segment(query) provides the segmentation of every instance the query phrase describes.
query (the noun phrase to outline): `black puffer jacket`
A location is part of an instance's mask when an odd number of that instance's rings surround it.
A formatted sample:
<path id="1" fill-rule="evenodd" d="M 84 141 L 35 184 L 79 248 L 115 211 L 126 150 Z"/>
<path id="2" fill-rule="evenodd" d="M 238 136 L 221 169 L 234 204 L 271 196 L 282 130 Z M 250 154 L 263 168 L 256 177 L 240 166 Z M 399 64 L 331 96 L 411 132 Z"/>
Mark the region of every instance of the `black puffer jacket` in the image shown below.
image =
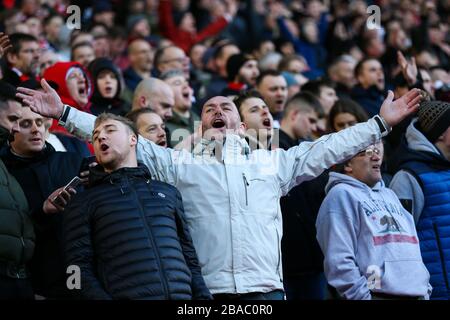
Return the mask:
<path id="1" fill-rule="evenodd" d="M 99 165 L 91 170 L 90 179 L 92 187 L 74 198 L 64 215 L 64 242 L 66 261 L 68 265 L 78 265 L 81 270 L 81 297 L 88 299 L 210 299 L 211 295 L 204 282 L 195 250 L 184 219 L 184 211 L 180 193 L 176 188 L 165 183 L 150 180 L 150 174 L 145 166 L 134 168 L 122 168 L 110 174 L 104 173 Z"/>

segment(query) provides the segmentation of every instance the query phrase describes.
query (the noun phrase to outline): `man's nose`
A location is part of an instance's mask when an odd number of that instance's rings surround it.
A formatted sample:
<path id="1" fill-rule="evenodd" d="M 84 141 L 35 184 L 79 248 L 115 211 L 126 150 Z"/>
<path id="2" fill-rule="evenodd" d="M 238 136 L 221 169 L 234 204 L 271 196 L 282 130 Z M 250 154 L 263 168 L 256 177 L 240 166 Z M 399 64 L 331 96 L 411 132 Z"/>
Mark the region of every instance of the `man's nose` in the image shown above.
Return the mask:
<path id="1" fill-rule="evenodd" d="M 20 132 L 20 127 L 18 122 L 14 122 L 14 123 L 11 129 L 11 133 L 13 134 L 19 132 Z"/>
<path id="2" fill-rule="evenodd" d="M 158 133 L 157 136 L 161 138 L 164 137 L 164 138 L 166 137 L 166 133 L 164 129 L 161 127 L 158 129 Z"/>

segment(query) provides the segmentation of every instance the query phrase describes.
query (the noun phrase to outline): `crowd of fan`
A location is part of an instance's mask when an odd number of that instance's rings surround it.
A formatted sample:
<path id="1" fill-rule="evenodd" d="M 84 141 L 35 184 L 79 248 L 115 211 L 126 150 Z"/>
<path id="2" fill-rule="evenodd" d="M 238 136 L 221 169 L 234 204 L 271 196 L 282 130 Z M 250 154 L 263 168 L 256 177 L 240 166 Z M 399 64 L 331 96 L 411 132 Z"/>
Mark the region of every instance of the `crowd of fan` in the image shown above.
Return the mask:
<path id="1" fill-rule="evenodd" d="M 66 1 L 24 0 L 0 2 L 0 66 L 0 299 L 65 299 L 74 297 L 94 299 L 449 299 L 450 161 L 450 2 L 445 0 L 401 0 L 395 1 L 327 0 L 134 0 Z M 66 269 L 71 264 L 81 268 L 81 289 L 69 290 Z M 80 28 L 72 28 L 71 3 L 80 7 Z M 82 179 L 79 186 L 65 187 L 76 175 Z M 370 5 L 378 5 L 380 16 L 367 9 Z"/>

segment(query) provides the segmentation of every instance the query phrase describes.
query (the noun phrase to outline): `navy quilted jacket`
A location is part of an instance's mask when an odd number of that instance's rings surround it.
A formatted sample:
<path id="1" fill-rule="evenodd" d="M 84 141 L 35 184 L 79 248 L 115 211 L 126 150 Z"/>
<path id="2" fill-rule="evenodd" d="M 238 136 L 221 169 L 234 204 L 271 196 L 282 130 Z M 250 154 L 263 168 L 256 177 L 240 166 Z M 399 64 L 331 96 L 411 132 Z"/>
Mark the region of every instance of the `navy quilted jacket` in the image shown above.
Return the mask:
<path id="1" fill-rule="evenodd" d="M 88 299 L 211 299 L 211 295 L 204 282 L 195 250 L 184 219 L 184 211 L 180 192 L 171 185 L 150 179 L 150 175 L 147 168 L 143 166 L 135 168 L 122 168 L 110 174 L 104 173 L 100 166 L 91 170 L 90 180 L 91 188 L 75 197 L 65 212 L 63 225 L 65 258 L 68 265 L 78 265 L 81 270 L 81 298 Z"/>

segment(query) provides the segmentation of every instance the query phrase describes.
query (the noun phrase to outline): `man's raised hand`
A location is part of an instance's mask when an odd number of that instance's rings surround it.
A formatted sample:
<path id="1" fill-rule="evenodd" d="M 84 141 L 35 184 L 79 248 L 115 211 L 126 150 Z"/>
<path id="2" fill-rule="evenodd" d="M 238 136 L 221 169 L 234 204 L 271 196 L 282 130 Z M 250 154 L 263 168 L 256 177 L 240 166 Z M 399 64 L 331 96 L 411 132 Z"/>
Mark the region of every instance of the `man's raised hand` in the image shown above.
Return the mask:
<path id="1" fill-rule="evenodd" d="M 420 89 L 414 88 L 401 97 L 394 101 L 393 102 L 394 96 L 393 91 L 389 91 L 387 98 L 384 101 L 380 109 L 380 116 L 385 120 L 388 125 L 392 127 L 399 123 L 408 116 L 413 113 L 416 112 L 422 99 L 424 99 L 425 95 Z"/>
<path id="2" fill-rule="evenodd" d="M 25 105 L 30 107 L 32 111 L 41 115 L 47 117 L 58 119 L 62 116 L 62 114 L 64 107 L 62 102 L 59 96 L 55 90 L 49 85 L 45 79 L 41 79 L 41 85 L 44 91 L 44 92 L 26 88 L 22 87 L 18 87 L 16 96 L 21 99 Z"/>
<path id="3" fill-rule="evenodd" d="M 2 32 L 0 32 L 0 57 L 1 59 L 6 52 L 6 51 L 12 47 L 10 43 L 8 35 L 7 35 Z"/>

